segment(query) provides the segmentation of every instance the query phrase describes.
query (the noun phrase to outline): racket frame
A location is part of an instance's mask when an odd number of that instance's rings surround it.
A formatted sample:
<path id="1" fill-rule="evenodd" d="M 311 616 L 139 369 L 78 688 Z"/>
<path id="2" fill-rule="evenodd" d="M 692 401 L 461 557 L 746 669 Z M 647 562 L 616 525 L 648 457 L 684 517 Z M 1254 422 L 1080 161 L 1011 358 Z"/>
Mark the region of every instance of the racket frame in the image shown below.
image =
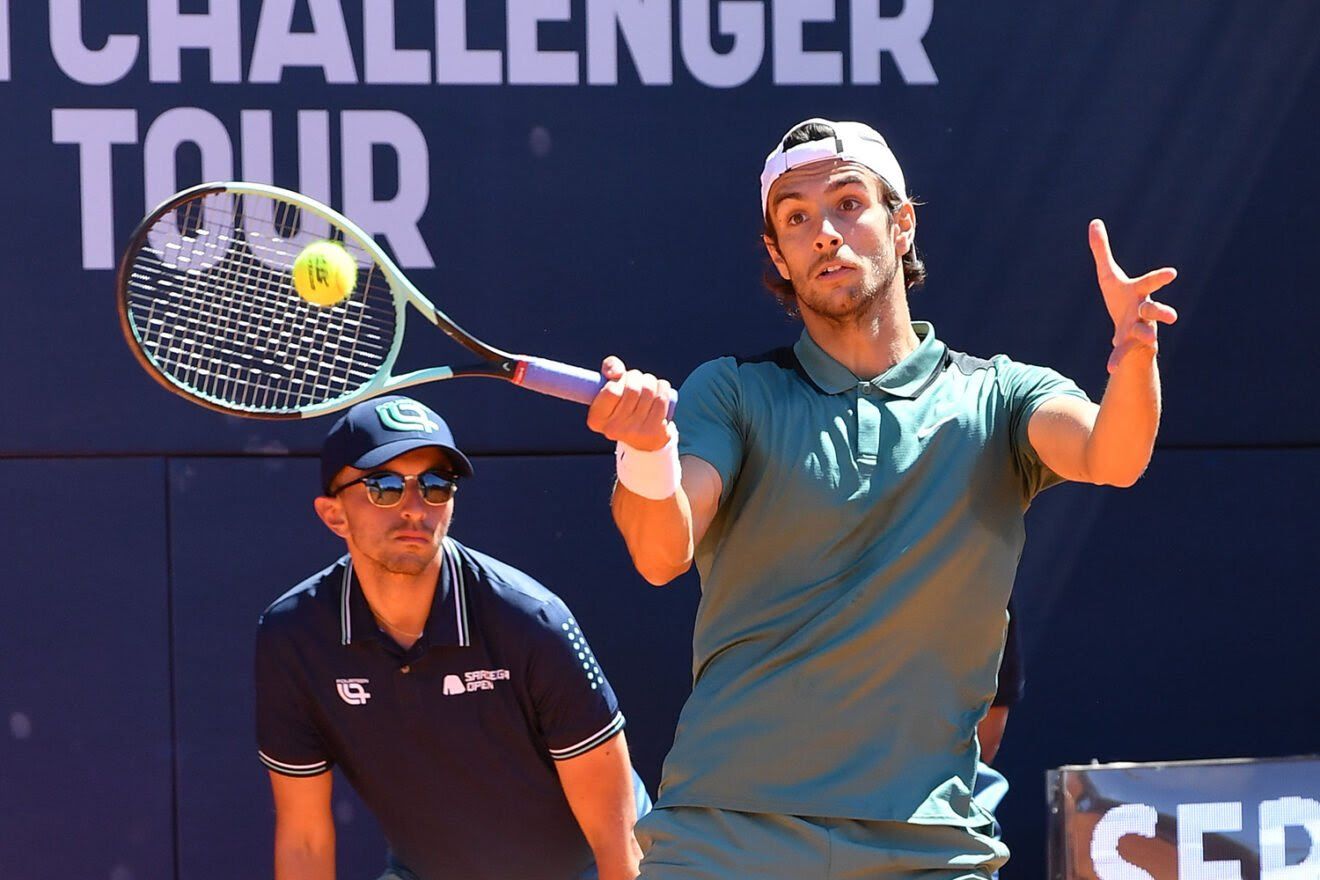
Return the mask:
<path id="1" fill-rule="evenodd" d="M 138 361 L 166 389 L 204 407 L 230 415 L 281 420 L 313 418 L 352 406 L 358 401 L 429 382 L 464 376 L 500 378 L 520 385 L 532 359 L 515 356 L 487 344 L 468 333 L 427 299 L 406 277 L 373 238 L 344 215 L 300 193 L 270 185 L 237 181 L 203 183 L 181 191 L 162 202 L 135 228 L 117 270 L 117 302 L 122 333 Z M 395 307 L 395 330 L 389 351 L 369 382 L 341 396 L 294 410 L 239 409 L 182 382 L 157 365 L 141 343 L 129 314 L 128 282 L 139 251 L 148 245 L 148 232 L 167 214 L 201 197 L 227 194 L 237 198 L 250 194 L 291 203 L 344 230 L 375 261 L 391 291 Z M 390 374 L 402 344 L 408 303 L 459 345 L 481 358 L 479 363 L 458 367 L 447 366 L 426 368 L 395 376 Z"/>

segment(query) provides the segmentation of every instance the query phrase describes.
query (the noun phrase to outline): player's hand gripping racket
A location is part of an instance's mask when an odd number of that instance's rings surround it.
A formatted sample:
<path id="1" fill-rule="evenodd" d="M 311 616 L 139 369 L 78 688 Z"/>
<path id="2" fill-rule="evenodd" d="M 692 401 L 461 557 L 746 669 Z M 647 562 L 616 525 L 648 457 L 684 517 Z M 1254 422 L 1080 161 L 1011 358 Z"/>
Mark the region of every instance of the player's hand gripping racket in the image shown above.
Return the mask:
<path id="1" fill-rule="evenodd" d="M 342 409 L 366 398 L 423 383 L 463 376 L 496 377 L 542 393 L 588 405 L 606 381 L 599 373 L 555 361 L 506 353 L 471 336 L 425 298 L 363 230 L 334 210 L 298 193 L 259 184 L 227 182 L 202 184 L 171 196 L 138 226 L 120 264 L 117 281 L 121 328 L 142 365 L 168 389 L 198 404 L 227 413 L 266 419 L 309 418 Z M 293 289 L 293 262 L 307 245 L 326 239 L 338 240 L 358 265 L 357 282 L 350 296 L 331 306 L 314 305 Z M 479 359 L 466 366 L 443 366 L 393 376 L 391 372 L 403 338 L 406 305 L 410 305 Z"/>

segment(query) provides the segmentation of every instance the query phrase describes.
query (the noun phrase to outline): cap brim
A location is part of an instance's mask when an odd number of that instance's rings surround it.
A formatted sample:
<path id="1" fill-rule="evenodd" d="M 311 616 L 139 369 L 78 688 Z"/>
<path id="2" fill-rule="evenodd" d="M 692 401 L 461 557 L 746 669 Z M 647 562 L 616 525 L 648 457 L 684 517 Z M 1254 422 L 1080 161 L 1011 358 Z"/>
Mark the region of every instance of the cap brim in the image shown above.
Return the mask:
<path id="1" fill-rule="evenodd" d="M 472 477 L 473 471 L 471 463 L 461 451 L 451 446 L 414 437 L 396 441 L 379 446 L 354 461 L 351 466 L 361 469 L 369 469 L 380 465 L 393 458 L 418 448 L 433 447 L 443 450 L 450 460 L 456 475 L 463 477 Z"/>

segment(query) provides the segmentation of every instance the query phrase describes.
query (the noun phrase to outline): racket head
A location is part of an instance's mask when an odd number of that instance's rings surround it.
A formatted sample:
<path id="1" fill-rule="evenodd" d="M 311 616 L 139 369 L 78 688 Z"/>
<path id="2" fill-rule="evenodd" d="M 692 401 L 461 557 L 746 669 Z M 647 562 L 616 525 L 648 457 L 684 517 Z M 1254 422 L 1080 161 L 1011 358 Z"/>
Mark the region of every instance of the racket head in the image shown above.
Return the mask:
<path id="1" fill-rule="evenodd" d="M 167 389 L 205 407 L 230 414 L 267 419 L 308 418 L 341 409 L 376 392 L 387 383 L 403 337 L 405 307 L 411 295 L 420 298 L 377 244 L 346 217 L 307 196 L 272 186 L 238 182 L 206 183 L 175 194 L 150 213 L 136 229 L 120 263 L 117 278 L 118 308 L 123 332 L 141 365 Z M 340 242 L 359 267 L 353 293 L 334 306 L 318 306 L 303 299 L 292 286 L 292 263 L 307 245 L 326 238 Z"/>

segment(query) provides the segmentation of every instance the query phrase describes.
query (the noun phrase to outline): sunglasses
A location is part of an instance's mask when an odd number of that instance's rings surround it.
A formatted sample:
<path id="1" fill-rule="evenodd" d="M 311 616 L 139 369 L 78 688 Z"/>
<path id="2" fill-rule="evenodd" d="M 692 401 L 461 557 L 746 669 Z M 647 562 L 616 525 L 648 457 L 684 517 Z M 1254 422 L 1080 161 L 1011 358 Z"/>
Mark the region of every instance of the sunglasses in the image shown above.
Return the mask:
<path id="1" fill-rule="evenodd" d="M 328 492 L 331 497 L 335 497 L 349 487 L 359 483 L 366 485 L 369 501 L 375 506 L 385 508 L 397 506 L 401 502 L 408 482 L 416 481 L 422 500 L 429 505 L 440 506 L 451 500 L 457 489 L 457 482 L 452 475 L 435 471 L 429 471 L 414 475 L 404 475 L 389 471 L 380 471 L 350 481 Z"/>

